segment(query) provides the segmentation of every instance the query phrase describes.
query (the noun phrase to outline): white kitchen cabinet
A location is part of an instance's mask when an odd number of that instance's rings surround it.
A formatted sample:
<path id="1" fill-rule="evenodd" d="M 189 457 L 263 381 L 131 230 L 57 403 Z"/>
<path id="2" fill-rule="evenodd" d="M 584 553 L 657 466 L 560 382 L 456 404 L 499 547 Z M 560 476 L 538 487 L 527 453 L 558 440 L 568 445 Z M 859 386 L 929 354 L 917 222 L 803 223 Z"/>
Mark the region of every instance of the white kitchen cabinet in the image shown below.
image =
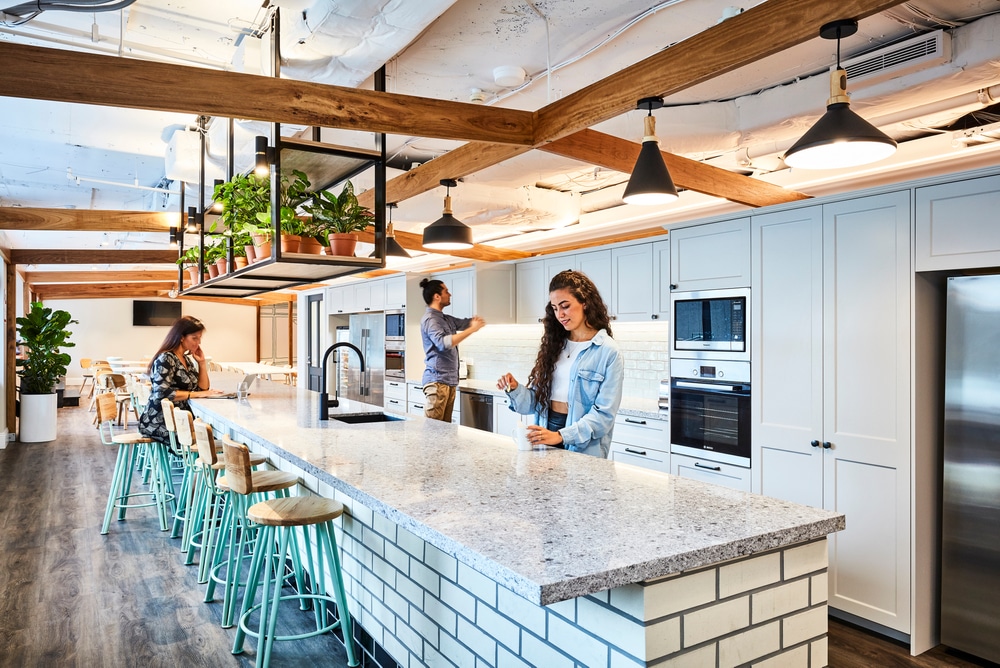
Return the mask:
<path id="1" fill-rule="evenodd" d="M 383 303 L 384 309 L 391 310 L 406 309 L 406 278 L 404 274 L 400 273 L 383 279 L 383 292 L 384 296 Z"/>
<path id="2" fill-rule="evenodd" d="M 529 324 L 541 322 L 548 296 L 543 287 L 545 280 L 545 261 L 540 259 L 516 263 L 516 323 L 521 324 Z"/>
<path id="3" fill-rule="evenodd" d="M 653 318 L 655 284 L 655 275 L 653 271 L 653 251 L 652 244 L 645 243 L 635 245 L 615 248 L 610 252 L 613 270 L 613 288 L 611 292 L 601 291 L 615 320 L 624 322 L 647 321 Z"/>
<path id="4" fill-rule="evenodd" d="M 665 473 L 670 473 L 671 454 L 669 452 L 669 421 L 617 414 L 608 457 L 613 461 L 640 466 Z"/>
<path id="5" fill-rule="evenodd" d="M 422 384 L 409 382 L 407 384 L 407 413 L 417 415 L 424 415 L 424 411 L 426 399 L 422 389 Z"/>
<path id="6" fill-rule="evenodd" d="M 1000 266 L 1000 227 L 996 223 L 996 216 L 1000 208 L 1000 175 L 914 189 L 916 196 L 915 259 L 916 271 L 933 271 Z"/>
<path id="7" fill-rule="evenodd" d="M 407 386 L 405 382 L 398 380 L 392 380 L 386 379 L 384 383 L 384 408 L 388 411 L 401 414 L 407 413 Z"/>
<path id="8" fill-rule="evenodd" d="M 451 306 L 445 308 L 444 312 L 459 318 L 468 318 L 474 315 L 479 315 L 489 324 L 499 324 L 514 323 L 516 318 L 515 290 L 515 268 L 513 264 L 503 263 L 477 263 L 473 268 L 432 274 L 431 278 L 444 281 L 452 296 Z"/>
<path id="9" fill-rule="evenodd" d="M 345 309 L 347 299 L 348 287 L 350 287 L 351 299 L 353 304 L 353 287 L 349 286 L 333 286 L 325 289 L 324 300 L 327 315 L 348 313 Z"/>
<path id="10" fill-rule="evenodd" d="M 527 416 L 523 416 L 519 415 L 510 409 L 510 400 L 505 396 L 494 396 L 493 401 L 493 423 L 494 427 L 493 432 L 500 435 L 511 436 L 519 419 L 524 421 L 527 425 Z"/>
<path id="11" fill-rule="evenodd" d="M 669 321 L 671 317 L 670 282 L 670 239 L 651 243 L 653 267 L 652 273 L 653 281 L 653 305 L 652 320 Z"/>
<path id="12" fill-rule="evenodd" d="M 671 457 L 670 462 L 671 473 L 680 477 L 694 479 L 699 481 L 723 486 L 747 492 L 751 491 L 751 473 L 750 469 L 729 464 L 717 462 L 710 459 L 702 459 L 674 453 Z"/>
<path id="13" fill-rule="evenodd" d="M 756 493 L 846 513 L 847 530 L 830 535 L 830 606 L 907 634 L 910 628 L 910 288 L 909 192 L 902 192 L 753 216 L 752 353 L 752 437 Z"/>
<path id="14" fill-rule="evenodd" d="M 732 220 L 676 229 L 670 232 L 670 286 L 672 291 L 688 291 L 750 287 L 750 218 L 740 218 Z"/>
<path id="15" fill-rule="evenodd" d="M 584 273 L 595 285 L 610 310 L 612 306 L 612 297 L 614 288 L 615 274 L 613 269 L 612 250 L 600 250 L 579 253 L 575 255 L 574 270 Z M 612 309 L 610 314 L 615 315 Z"/>

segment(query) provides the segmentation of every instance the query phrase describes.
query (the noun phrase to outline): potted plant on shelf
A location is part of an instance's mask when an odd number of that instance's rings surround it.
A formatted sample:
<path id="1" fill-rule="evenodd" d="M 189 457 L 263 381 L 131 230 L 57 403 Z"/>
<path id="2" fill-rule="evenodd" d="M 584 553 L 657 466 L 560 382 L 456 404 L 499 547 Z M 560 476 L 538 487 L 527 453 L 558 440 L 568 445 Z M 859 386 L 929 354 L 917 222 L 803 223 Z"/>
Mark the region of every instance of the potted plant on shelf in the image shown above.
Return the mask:
<path id="1" fill-rule="evenodd" d="M 269 225 L 262 225 L 258 219 L 258 214 L 269 211 L 270 183 L 268 179 L 259 177 L 252 173 L 246 174 L 238 174 L 228 181 L 216 186 L 212 197 L 223 204 L 223 211 L 213 226 L 219 224 L 225 226 L 225 234 L 239 235 L 239 240 L 250 239 L 255 250 L 251 251 L 255 258 L 265 258 L 271 255 L 270 244 L 271 229 Z"/>
<path id="2" fill-rule="evenodd" d="M 281 174 L 279 198 L 279 217 L 281 236 L 281 246 L 282 252 L 291 253 L 299 252 L 300 239 L 303 229 L 303 222 L 297 217 L 296 208 L 306 197 L 310 183 L 305 173 L 298 170 L 292 170 L 292 179 L 286 174 Z M 270 204 L 265 211 L 257 213 L 257 220 L 273 229 Z"/>
<path id="3" fill-rule="evenodd" d="M 188 272 L 192 284 L 200 283 L 199 279 L 198 266 L 200 259 L 200 250 L 198 246 L 191 246 L 184 251 L 175 263 L 182 265 Z"/>
<path id="4" fill-rule="evenodd" d="M 365 230 L 373 221 L 375 215 L 368 209 L 360 205 L 354 191 L 353 184 L 348 179 L 339 195 L 335 195 L 326 190 L 316 193 L 311 204 L 302 207 L 312 215 L 312 229 L 321 234 L 327 241 L 329 255 L 353 256 L 358 239 L 357 232 Z"/>
<path id="5" fill-rule="evenodd" d="M 223 237 L 219 235 L 208 241 L 205 246 L 205 261 L 210 277 L 214 278 L 227 273 L 227 245 Z"/>
<path id="6" fill-rule="evenodd" d="M 34 302 L 26 316 L 16 318 L 18 343 L 26 348 L 25 356 L 16 360 L 17 374 L 20 378 L 20 418 L 19 441 L 24 442 L 40 442 L 54 440 L 57 436 L 57 395 L 54 387 L 65 374 L 72 357 L 60 349 L 76 346 L 68 340 L 72 333 L 65 328 L 70 324 L 77 323 L 67 311 L 47 308 L 40 302 Z"/>

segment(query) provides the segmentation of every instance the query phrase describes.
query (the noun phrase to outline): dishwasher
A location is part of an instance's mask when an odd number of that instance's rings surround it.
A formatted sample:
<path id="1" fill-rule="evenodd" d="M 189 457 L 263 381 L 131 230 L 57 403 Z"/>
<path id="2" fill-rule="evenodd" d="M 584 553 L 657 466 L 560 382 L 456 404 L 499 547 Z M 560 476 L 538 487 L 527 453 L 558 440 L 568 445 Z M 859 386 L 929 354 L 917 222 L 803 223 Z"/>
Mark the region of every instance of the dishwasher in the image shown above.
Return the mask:
<path id="1" fill-rule="evenodd" d="M 460 398 L 460 424 L 493 433 L 493 396 L 489 394 L 480 394 L 463 390 L 459 392 Z"/>

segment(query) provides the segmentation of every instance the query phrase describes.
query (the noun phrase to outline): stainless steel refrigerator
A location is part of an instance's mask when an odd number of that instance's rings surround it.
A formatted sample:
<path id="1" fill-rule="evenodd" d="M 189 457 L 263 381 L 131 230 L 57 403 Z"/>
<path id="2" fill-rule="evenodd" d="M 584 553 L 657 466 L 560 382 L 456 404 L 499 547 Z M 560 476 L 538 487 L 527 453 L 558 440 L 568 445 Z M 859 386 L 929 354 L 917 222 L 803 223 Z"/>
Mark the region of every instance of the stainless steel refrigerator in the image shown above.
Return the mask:
<path id="1" fill-rule="evenodd" d="M 384 331 L 384 313 L 379 312 L 367 314 L 354 314 L 350 316 L 349 328 L 346 332 L 338 327 L 337 341 L 346 340 L 358 347 L 364 355 L 365 373 L 361 374 L 359 361 L 354 351 L 346 347 L 339 348 L 336 352 L 338 358 L 337 387 L 338 396 L 379 406 L 383 406 L 384 396 L 385 350 Z"/>
<path id="2" fill-rule="evenodd" d="M 943 644 L 995 662 L 1000 662 L 1000 485 L 1000 276 L 952 277 L 948 280 L 945 389 L 944 460 L 942 529 L 941 631 Z"/>

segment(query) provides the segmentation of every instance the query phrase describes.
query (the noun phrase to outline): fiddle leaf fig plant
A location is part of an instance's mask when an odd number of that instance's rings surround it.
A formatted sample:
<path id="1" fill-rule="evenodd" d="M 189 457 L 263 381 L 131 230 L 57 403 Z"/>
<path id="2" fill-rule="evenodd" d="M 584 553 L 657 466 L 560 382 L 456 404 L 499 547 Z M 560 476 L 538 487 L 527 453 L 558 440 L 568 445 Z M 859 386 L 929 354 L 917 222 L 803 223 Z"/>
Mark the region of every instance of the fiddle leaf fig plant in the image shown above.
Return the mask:
<path id="1" fill-rule="evenodd" d="M 306 228 L 326 245 L 329 233 L 338 233 L 349 234 L 364 230 L 374 221 L 374 213 L 359 204 L 353 185 L 348 179 L 339 196 L 325 190 L 317 192 L 311 204 L 304 205 L 303 209 L 312 215 L 312 220 Z"/>
<path id="2" fill-rule="evenodd" d="M 26 395 L 52 394 L 59 379 L 66 374 L 67 366 L 71 361 L 71 356 L 60 349 L 76 346 L 68 340 L 72 333 L 65 328 L 70 324 L 79 322 L 73 319 L 68 311 L 46 308 L 42 302 L 34 302 L 26 316 L 16 318 L 19 344 L 27 348 L 26 357 L 16 360 L 17 374 L 21 377 L 20 392 Z"/>

